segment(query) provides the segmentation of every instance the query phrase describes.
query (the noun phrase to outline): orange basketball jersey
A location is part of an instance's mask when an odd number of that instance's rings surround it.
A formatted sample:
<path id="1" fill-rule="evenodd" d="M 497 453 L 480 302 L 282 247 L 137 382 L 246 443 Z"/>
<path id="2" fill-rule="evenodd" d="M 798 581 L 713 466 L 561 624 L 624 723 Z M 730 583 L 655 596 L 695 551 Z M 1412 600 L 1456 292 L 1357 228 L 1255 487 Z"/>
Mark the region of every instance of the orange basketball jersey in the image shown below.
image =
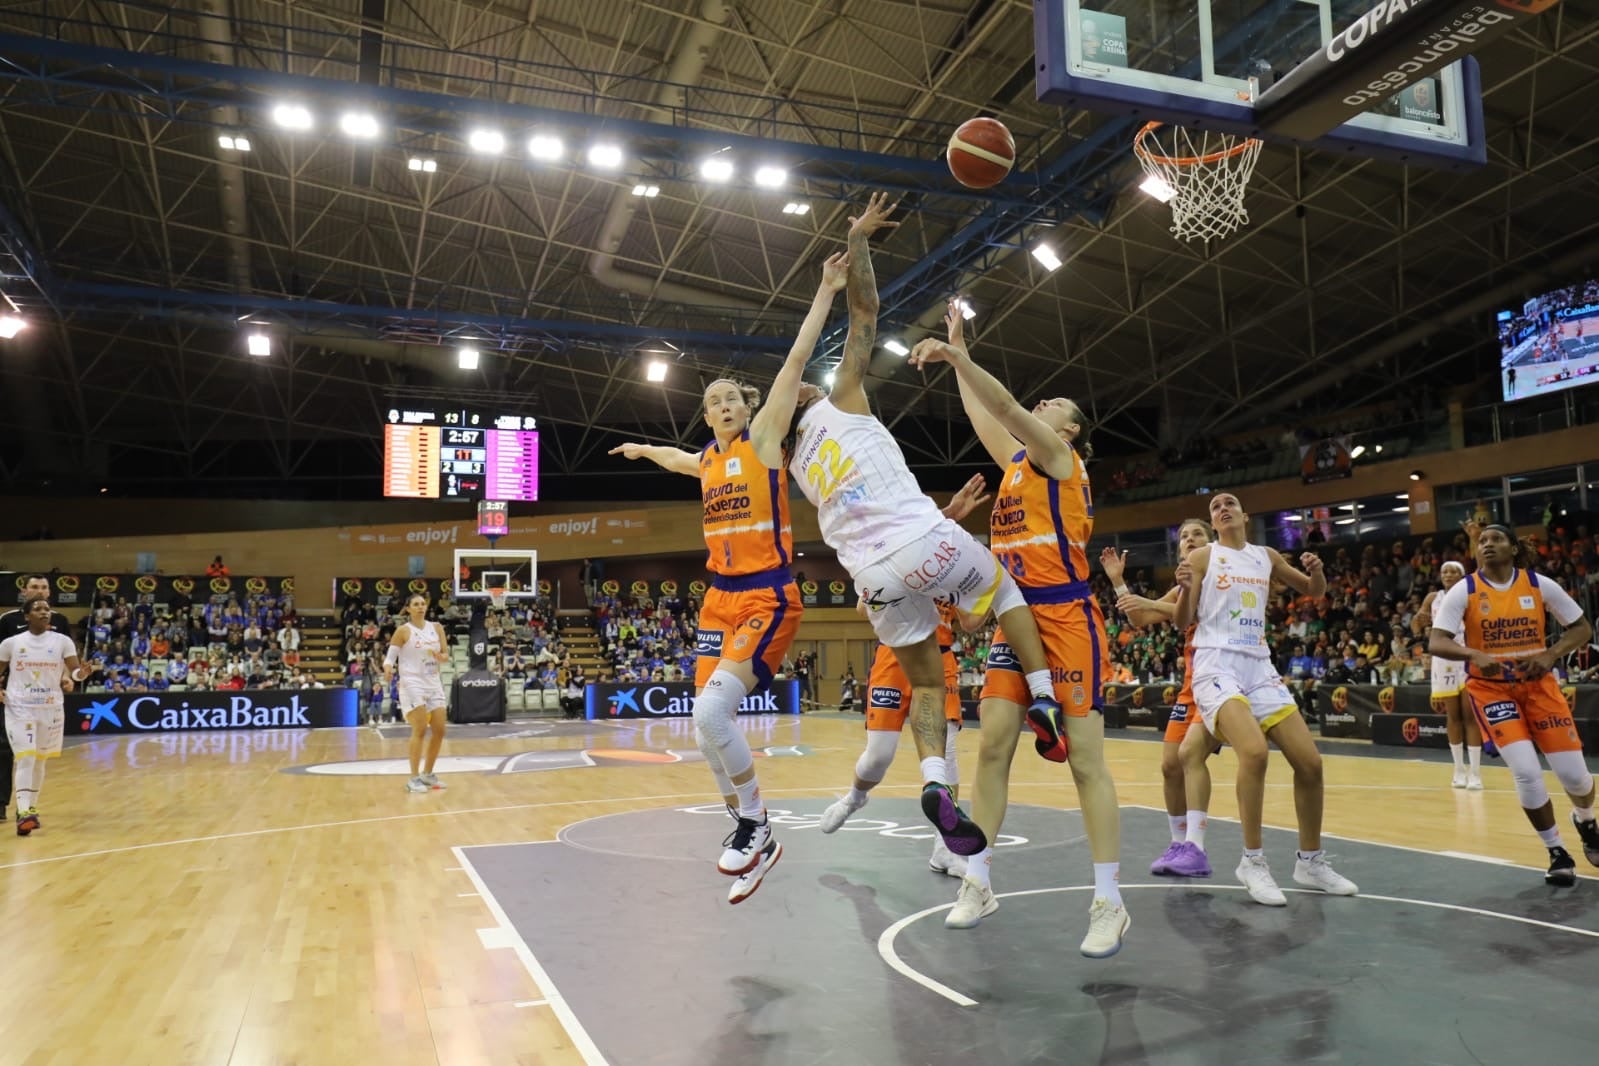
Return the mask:
<path id="1" fill-rule="evenodd" d="M 787 478 L 782 467 L 769 468 L 760 461 L 747 429 L 724 450 L 714 438 L 702 451 L 699 466 L 704 512 L 704 535 L 708 550 L 707 570 L 720 575 L 748 575 L 787 567 L 793 555 Z"/>
<path id="2" fill-rule="evenodd" d="M 1468 593 L 1460 642 L 1503 661 L 1523 658 L 1544 651 L 1547 645 L 1545 605 L 1536 574 L 1518 568 L 1514 571 L 1509 586 L 1503 591 L 1493 588 L 1474 572 L 1465 578 Z M 1505 681 L 1505 677 L 1484 678 L 1474 665 L 1467 663 L 1467 675 L 1478 680 Z"/>
<path id="3" fill-rule="evenodd" d="M 1017 453 L 1004 474 L 991 515 L 991 547 L 998 559 L 1024 589 L 1071 585 L 1087 581 L 1090 573 L 1086 549 L 1093 527 L 1093 508 L 1087 471 L 1080 456 L 1072 450 L 1072 475 L 1056 481 L 1034 468 L 1024 450 Z"/>

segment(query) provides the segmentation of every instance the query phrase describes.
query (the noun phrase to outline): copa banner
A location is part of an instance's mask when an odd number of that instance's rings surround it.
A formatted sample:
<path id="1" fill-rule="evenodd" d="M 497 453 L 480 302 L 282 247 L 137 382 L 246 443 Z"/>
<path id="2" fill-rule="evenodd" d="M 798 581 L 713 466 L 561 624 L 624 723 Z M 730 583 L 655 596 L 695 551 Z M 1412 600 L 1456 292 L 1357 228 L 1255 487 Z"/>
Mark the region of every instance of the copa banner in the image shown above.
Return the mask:
<path id="1" fill-rule="evenodd" d="M 359 691 L 343 687 L 305 690 L 269 689 L 246 691 L 191 691 L 175 693 L 76 693 L 65 696 L 66 734 L 104 734 L 292 728 L 348 727 L 357 725 Z"/>
<path id="2" fill-rule="evenodd" d="M 1400 714 L 1378 714 L 1371 718 L 1371 738 L 1375 744 L 1424 748 L 1448 748 L 1448 741 L 1445 716 L 1440 714 Z"/>
<path id="3" fill-rule="evenodd" d="M 1434 712 L 1429 685 L 1384 686 L 1362 685 L 1323 685 L 1315 689 L 1315 700 L 1324 736 L 1376 739 L 1374 724 L 1377 719 L 1391 717 L 1402 719 L 1416 718 L 1419 723 Z M 1596 721 L 1595 727 L 1584 732 L 1599 735 L 1599 685 L 1562 686 L 1562 692 L 1576 719 Z M 1394 735 L 1384 725 L 1386 735 Z M 1401 736 L 1397 743 L 1406 743 Z"/>
<path id="4" fill-rule="evenodd" d="M 57 606 L 91 606 L 94 597 L 126 598 L 130 603 L 168 604 L 181 594 L 199 603 L 215 597 L 236 596 L 242 601 L 251 596 L 269 595 L 279 597 L 294 594 L 294 578 L 286 576 L 246 576 L 212 577 L 200 575 L 119 574 L 72 574 L 56 572 L 48 575 L 51 585 L 51 601 Z M 0 572 L 0 589 L 14 589 L 15 602 L 20 603 L 27 575 L 20 572 Z"/>
<path id="5" fill-rule="evenodd" d="M 452 591 L 453 585 L 449 578 L 373 577 L 343 577 L 334 579 L 334 606 L 341 605 L 353 599 L 372 605 L 381 605 L 392 601 L 396 596 L 422 593 L 435 603 Z"/>
<path id="6" fill-rule="evenodd" d="M 1104 707 L 1117 709 L 1116 720 L 1126 716 L 1124 725 L 1151 727 L 1164 730 L 1172 708 L 1180 691 L 1180 686 L 1172 682 L 1157 682 L 1148 684 L 1108 684 L 1103 687 Z M 1106 717 L 1106 726 L 1114 728 L 1110 715 Z"/>
<path id="7" fill-rule="evenodd" d="M 607 682 L 586 684 L 585 697 L 586 717 L 591 720 L 626 718 L 662 718 L 691 716 L 695 686 L 687 682 L 651 682 L 623 683 Z M 773 682 L 768 688 L 747 695 L 739 706 L 739 714 L 796 714 L 800 713 L 799 682 L 793 679 Z"/>

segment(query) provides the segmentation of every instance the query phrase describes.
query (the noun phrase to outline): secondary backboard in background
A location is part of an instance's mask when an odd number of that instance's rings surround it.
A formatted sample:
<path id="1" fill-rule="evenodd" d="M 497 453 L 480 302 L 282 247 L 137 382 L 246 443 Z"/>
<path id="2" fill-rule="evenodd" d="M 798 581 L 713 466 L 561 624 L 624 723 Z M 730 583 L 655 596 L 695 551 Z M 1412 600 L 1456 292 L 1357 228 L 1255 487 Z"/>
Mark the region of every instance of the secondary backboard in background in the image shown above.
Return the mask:
<path id="1" fill-rule="evenodd" d="M 1038 99 L 1064 106 L 1077 106 L 1274 140 L 1257 122 L 1255 98 L 1371 11 L 1380 0 L 1034 0 Z M 1446 167 L 1477 166 L 1485 160 L 1480 79 L 1475 61 L 1468 56 L 1376 103 L 1371 109 L 1307 143 L 1367 156 Z"/>
<path id="2" fill-rule="evenodd" d="M 490 599 L 482 576 L 489 571 L 508 574 L 507 599 L 531 599 L 537 596 L 537 551 L 522 549 L 456 549 L 454 553 L 453 582 L 452 594 L 455 599 L 469 602 Z"/>

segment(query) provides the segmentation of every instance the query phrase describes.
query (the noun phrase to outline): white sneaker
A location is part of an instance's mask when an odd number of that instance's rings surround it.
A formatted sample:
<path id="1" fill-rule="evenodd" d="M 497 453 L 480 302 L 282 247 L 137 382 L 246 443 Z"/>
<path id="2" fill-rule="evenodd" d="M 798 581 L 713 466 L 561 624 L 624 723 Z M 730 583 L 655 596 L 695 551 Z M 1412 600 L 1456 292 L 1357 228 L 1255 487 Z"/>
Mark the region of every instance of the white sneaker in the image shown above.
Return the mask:
<path id="1" fill-rule="evenodd" d="M 1462 768 L 1457 767 L 1454 771 L 1451 782 L 1451 787 L 1457 789 L 1463 789 L 1467 787 L 1467 778 L 1466 771 Z"/>
<path id="2" fill-rule="evenodd" d="M 1130 917 L 1123 905 L 1113 905 L 1107 898 L 1097 897 L 1091 905 L 1089 929 L 1079 948 L 1083 956 L 1091 958 L 1106 958 L 1115 954 L 1121 949 L 1123 937 L 1130 927 Z"/>
<path id="3" fill-rule="evenodd" d="M 1275 882 L 1266 859 L 1262 856 L 1250 856 L 1246 854 L 1241 859 L 1234 875 L 1247 889 L 1251 898 L 1262 905 L 1271 906 L 1286 906 L 1286 898 Z"/>
<path id="4" fill-rule="evenodd" d="M 431 789 L 442 790 L 448 787 L 441 782 L 436 773 L 427 773 L 420 776 L 421 781 Z"/>
<path id="5" fill-rule="evenodd" d="M 720 872 L 732 876 L 741 876 L 751 871 L 761 860 L 761 855 L 771 838 L 771 831 L 764 812 L 760 821 L 740 816 L 737 820 L 737 826 L 724 841 L 724 851 L 717 864 Z"/>
<path id="6" fill-rule="evenodd" d="M 1308 860 L 1296 859 L 1294 874 L 1294 881 L 1299 884 L 1318 889 L 1329 894 L 1344 896 L 1350 896 L 1358 894 L 1358 886 L 1332 869 L 1324 854 Z"/>
<path id="7" fill-rule="evenodd" d="M 420 776 L 414 776 L 409 778 L 406 784 L 406 790 L 413 793 L 424 793 L 430 791 L 429 786 L 423 782 Z"/>
<path id="8" fill-rule="evenodd" d="M 997 911 L 998 903 L 990 887 L 982 885 L 970 877 L 964 877 L 955 904 L 946 916 L 944 924 L 947 929 L 968 929 L 976 927 L 982 919 Z"/>
<path id="9" fill-rule="evenodd" d="M 769 840 L 762 852 L 759 860 L 753 868 L 736 879 L 729 892 L 729 903 L 737 904 L 748 898 L 760 887 L 766 873 L 777 863 L 783 852 L 782 844 L 774 840 Z"/>
<path id="10" fill-rule="evenodd" d="M 1466 790 L 1480 791 L 1485 788 L 1478 772 L 1470 772 L 1467 779 Z"/>
<path id="11" fill-rule="evenodd" d="M 935 843 L 928 865 L 934 872 L 957 878 L 964 879 L 968 871 L 968 857 L 957 855 L 950 851 L 940 838 Z"/>
<path id="12" fill-rule="evenodd" d="M 869 800 L 869 796 L 862 799 L 859 804 L 853 804 L 847 794 L 829 806 L 822 814 L 819 826 L 822 833 L 829 834 L 836 832 L 853 813 L 863 808 Z"/>

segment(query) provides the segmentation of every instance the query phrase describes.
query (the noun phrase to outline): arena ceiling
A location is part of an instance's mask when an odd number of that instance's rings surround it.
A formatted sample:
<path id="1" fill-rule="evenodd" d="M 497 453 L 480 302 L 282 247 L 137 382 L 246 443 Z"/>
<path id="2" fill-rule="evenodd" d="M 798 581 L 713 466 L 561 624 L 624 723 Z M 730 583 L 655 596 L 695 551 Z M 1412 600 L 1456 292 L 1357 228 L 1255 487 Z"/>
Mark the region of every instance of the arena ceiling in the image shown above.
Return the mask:
<path id="1" fill-rule="evenodd" d="M 405 399 L 535 414 L 552 487 L 567 494 L 676 495 L 591 473 L 624 474 L 603 451 L 621 435 L 694 442 L 701 383 L 729 368 L 767 378 L 810 299 L 821 259 L 840 244 L 850 205 L 878 186 L 905 193 L 905 222 L 875 252 L 886 336 L 921 337 L 954 292 L 971 300 L 978 354 L 1024 394 L 1071 394 L 1103 425 L 1101 449 L 1135 452 L 1187 436 L 1466 383 L 1496 368 L 1489 312 L 1517 295 L 1589 265 L 1599 224 L 1599 131 L 1588 118 L 1599 70 L 1599 0 L 1570 0 L 1482 54 L 1489 164 L 1461 174 L 1268 145 L 1249 193 L 1250 225 L 1211 246 L 1174 241 L 1165 208 L 1138 192 L 1129 119 L 1039 105 L 1034 98 L 1032 4 L 1016 0 L 184 0 L 173 6 L 83 0 L 0 2 L 0 215 L 5 297 L 37 324 L 0 352 L 15 432 L 0 449 L 0 482 L 12 489 L 111 485 L 117 492 L 366 497 L 375 494 L 383 409 Z M 915 466 L 938 472 L 975 459 L 950 381 L 879 352 L 871 387 Z M 1024 181 L 995 196 L 964 194 L 942 172 L 941 145 L 962 119 L 997 114 L 1017 135 Z M 720 152 L 748 171 L 768 159 L 789 171 L 783 191 L 701 181 L 698 162 Z M 597 137 L 625 146 L 623 168 L 602 173 L 575 156 Z M 334 125 L 348 107 L 380 118 L 378 140 L 357 143 Z M 271 109 L 288 101 L 311 111 L 313 131 L 279 129 Z M 533 132 L 562 139 L 563 162 L 532 161 L 524 145 Z M 495 159 L 466 144 L 475 127 L 501 129 L 510 145 Z M 1024 249 L 1046 235 L 1065 263 L 1047 272 Z M 485 353 L 478 371 L 458 370 L 454 347 L 469 340 Z M 246 354 L 245 328 L 273 336 L 271 357 Z M 644 381 L 645 361 L 670 361 L 665 384 Z M 838 351 L 836 329 L 817 352 L 818 377 Z M 249 152 L 221 148 L 220 136 L 246 136 Z"/>

